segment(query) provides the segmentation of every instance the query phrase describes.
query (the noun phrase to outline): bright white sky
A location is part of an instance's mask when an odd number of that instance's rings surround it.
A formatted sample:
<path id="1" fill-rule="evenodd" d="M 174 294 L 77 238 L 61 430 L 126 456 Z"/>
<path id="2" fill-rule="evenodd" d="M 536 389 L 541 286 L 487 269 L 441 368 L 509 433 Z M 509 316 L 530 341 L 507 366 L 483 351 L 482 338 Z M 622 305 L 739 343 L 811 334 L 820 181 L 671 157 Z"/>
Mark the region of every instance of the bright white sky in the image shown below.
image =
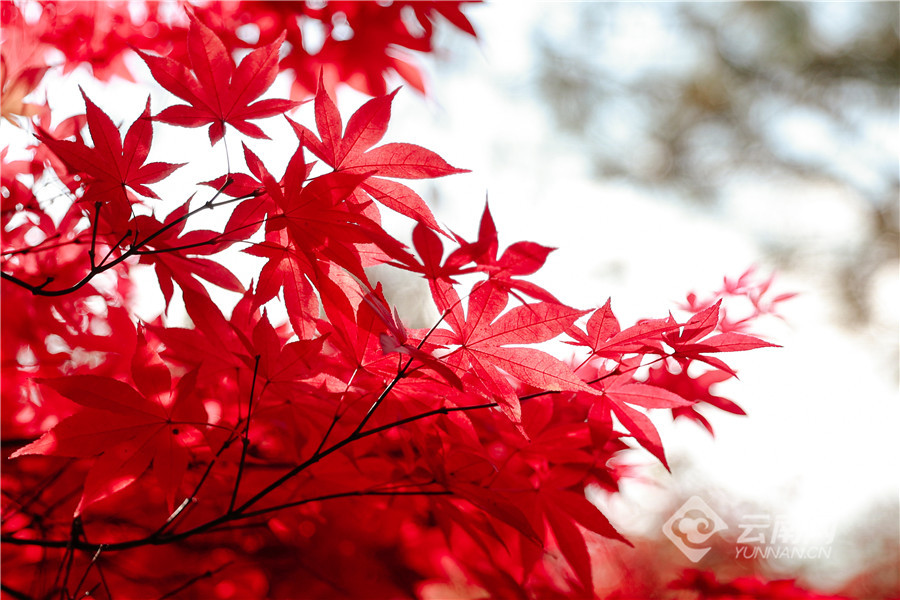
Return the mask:
<path id="1" fill-rule="evenodd" d="M 407 87 L 396 98 L 389 140 L 414 142 L 436 151 L 452 164 L 474 172 L 417 186 L 442 223 L 464 236 L 474 237 L 487 193 L 503 245 L 526 239 L 558 248 L 537 280 L 566 302 L 584 309 L 600 305 L 610 296 L 621 321 L 662 316 L 689 292 L 716 289 L 723 275 L 736 276 L 753 263 L 768 271 L 760 241 L 771 228 L 793 228 L 818 240 L 825 231 L 831 240 L 859 236 L 859 216 L 847 212 L 837 190 L 823 186 L 805 189 L 767 187 L 747 181 L 735 182 L 723 209 L 714 214 L 662 194 L 650 195 L 625 183 L 594 180 L 575 146 L 556 136 L 548 114 L 527 83 L 535 70 L 532 30 L 539 24 L 552 32 L 572 16 L 565 4 L 497 3 L 468 11 L 481 35 L 480 43 L 450 35 L 450 60 L 430 64 L 433 98 L 426 100 Z M 841 307 L 832 305 L 817 273 L 791 272 L 779 276 L 781 291 L 799 291 L 802 295 L 784 308 L 787 324 L 771 324 L 764 333 L 785 348 L 756 351 L 730 359 L 743 380 L 724 384 L 719 391 L 747 409 L 749 419 L 707 412 L 718 434 L 714 441 L 694 423 L 658 421 L 673 471 L 670 476 L 646 454 L 635 453 L 632 460 L 647 464 L 654 485 L 631 484 L 610 504 L 613 520 L 634 533 L 657 527 L 668 517 L 670 494 L 708 490 L 767 507 L 773 514 L 803 516 L 812 527 L 838 522 L 837 549 L 840 545 L 840 528 L 863 516 L 874 501 L 895 498 L 900 487 L 900 454 L 897 441 L 898 393 L 885 360 L 866 339 L 839 327 Z M 693 57 L 678 55 L 678 43 L 665 31 L 665 5 L 636 5 L 609 42 L 624 70 L 654 65 L 669 68 Z M 160 127 L 155 130 L 160 148 L 172 148 L 172 155 L 149 157 L 174 162 L 203 158 L 205 165 L 182 170 L 173 185 L 154 187 L 166 197 L 183 199 L 193 191 L 189 183 L 219 176 L 224 162 L 221 144 L 210 151 L 203 132 Z M 104 88 L 77 74 L 50 87 L 50 101 L 73 114 L 81 110 L 78 83 L 117 121 L 129 123 L 139 114 L 148 91 L 122 82 Z M 885 273 L 880 282 L 879 318 L 896 329 L 899 291 L 896 273 Z M 427 317 L 415 303 L 416 282 L 393 281 L 402 316 L 419 327 Z M 281 151 L 254 140 L 247 143 L 258 152 L 282 155 L 278 173 L 297 143 L 270 119 L 263 129 L 288 144 Z M 832 562 L 821 566 L 822 582 L 841 576 L 851 559 L 836 549 Z M 345 118 L 365 99 L 348 89 L 338 99 Z M 161 298 L 149 294 L 139 311 L 148 319 L 160 310 Z M 152 111 L 157 112 L 173 98 L 156 88 Z M 809 125 L 800 114 L 789 127 L 807 132 Z M 312 126 L 310 105 L 299 110 L 300 120 Z M 222 225 L 214 215 L 204 215 L 203 228 Z M 628 112 L 615 126 L 628 132 Z M 232 156 L 240 153 L 240 142 L 231 141 Z M 897 150 L 897 131 L 886 142 Z M 397 218 L 396 225 L 408 234 L 409 225 Z M 179 308 L 173 307 L 169 317 L 179 320 Z M 15 133 L 3 123 L 4 138 Z"/>

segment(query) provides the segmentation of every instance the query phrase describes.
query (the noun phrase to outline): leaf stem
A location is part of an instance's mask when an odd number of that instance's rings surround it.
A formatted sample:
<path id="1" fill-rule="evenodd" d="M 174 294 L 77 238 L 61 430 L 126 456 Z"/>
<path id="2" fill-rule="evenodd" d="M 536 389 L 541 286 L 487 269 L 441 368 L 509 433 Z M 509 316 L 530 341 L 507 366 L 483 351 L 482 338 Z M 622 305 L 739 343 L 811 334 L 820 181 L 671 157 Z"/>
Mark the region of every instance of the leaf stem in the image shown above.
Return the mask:
<path id="1" fill-rule="evenodd" d="M 94 205 L 95 210 L 94 213 L 94 217 L 92 225 L 91 244 L 90 249 L 88 253 L 90 260 L 91 267 L 92 269 L 96 268 L 95 257 L 96 242 L 99 219 L 99 215 L 102 203 L 98 201 Z"/>

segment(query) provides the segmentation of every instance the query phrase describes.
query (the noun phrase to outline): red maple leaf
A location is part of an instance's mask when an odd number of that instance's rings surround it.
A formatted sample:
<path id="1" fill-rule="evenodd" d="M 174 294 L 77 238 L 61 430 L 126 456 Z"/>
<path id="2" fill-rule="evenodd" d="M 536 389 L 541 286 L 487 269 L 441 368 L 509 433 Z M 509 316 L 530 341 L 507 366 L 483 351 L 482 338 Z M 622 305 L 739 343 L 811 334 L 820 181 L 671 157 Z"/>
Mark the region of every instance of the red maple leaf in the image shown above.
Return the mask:
<path id="1" fill-rule="evenodd" d="M 718 302 L 697 313 L 677 331 L 670 332 L 664 335 L 664 341 L 675 350 L 673 358 L 686 367 L 689 362 L 696 360 L 704 362 L 735 377 L 736 372 L 719 358 L 707 355 L 712 353 L 744 351 L 764 347 L 776 347 L 778 346 L 746 334 L 730 332 L 707 336 L 715 331 L 719 322 L 721 299 Z"/>
<path id="2" fill-rule="evenodd" d="M 603 306 L 595 310 L 587 322 L 584 330 L 574 326 L 566 332 L 576 341 L 566 343 L 590 347 L 593 356 L 618 360 L 625 354 L 640 352 L 664 353 L 660 343 L 664 334 L 682 327 L 671 317 L 664 319 L 647 319 L 623 330 L 620 329 L 620 325 L 611 307 L 609 298 Z"/>
<path id="3" fill-rule="evenodd" d="M 557 546 L 572 568 L 580 584 L 588 591 L 593 591 L 591 558 L 585 538 L 579 526 L 608 538 L 617 540 L 626 544 L 631 545 L 614 527 L 602 512 L 587 499 L 584 494 L 560 489 L 553 489 L 549 486 L 538 491 L 539 501 L 538 505 L 555 539 Z"/>
<path id="4" fill-rule="evenodd" d="M 459 346 L 445 357 L 445 361 L 461 373 L 474 373 L 491 395 L 497 398 L 506 414 L 517 423 L 521 417 L 519 401 L 515 391 L 504 372 L 535 388 L 551 391 L 565 390 L 594 392 L 567 365 L 543 351 L 534 348 L 510 347 L 509 344 L 532 344 L 547 341 L 561 334 L 578 318 L 587 312 L 556 303 L 546 302 L 517 306 L 501 316 L 508 299 L 507 293 L 490 282 L 484 282 L 476 286 L 469 297 L 467 318 L 463 316 L 459 299 L 452 287 L 445 286 L 450 308 L 446 318 L 453 331 L 437 330 L 432 338 L 433 342 Z"/>
<path id="5" fill-rule="evenodd" d="M 255 50 L 245 57 L 237 67 L 222 41 L 207 27 L 191 15 L 191 23 L 187 38 L 188 53 L 191 69 L 170 57 L 156 57 L 137 50 L 148 66 L 154 79 L 169 91 L 189 104 L 168 107 L 152 119 L 184 127 L 200 127 L 210 124 L 209 134 L 211 145 L 223 138 L 226 122 L 249 137 L 269 139 L 259 127 L 248 121 L 282 114 L 300 103 L 283 99 L 267 99 L 256 101 L 273 83 L 278 73 L 279 49 L 284 40 L 284 32 L 273 42 Z"/>
<path id="6" fill-rule="evenodd" d="M 674 418 L 683 417 L 696 421 L 709 431 L 710 435 L 714 433 L 712 425 L 703 414 L 696 410 L 698 405 L 703 403 L 711 405 L 730 413 L 738 415 L 746 415 L 745 411 L 737 404 L 726 398 L 712 394 L 711 387 L 716 384 L 732 377 L 732 375 L 722 370 L 711 370 L 693 378 L 685 368 L 676 373 L 671 371 L 665 366 L 657 366 L 648 371 L 647 383 L 665 388 L 675 392 L 683 398 L 695 401 L 696 405 L 677 407 L 672 408 L 672 414 Z"/>
<path id="7" fill-rule="evenodd" d="M 295 154 L 282 180 L 278 181 L 252 152 L 245 148 L 245 156 L 254 175 L 263 185 L 267 195 L 274 200 L 274 208 L 266 223 L 266 230 L 270 234 L 286 228 L 289 235 L 287 240 L 269 234 L 261 252 L 249 247 L 245 252 L 266 257 L 278 265 L 286 258 L 285 250 L 293 255 L 292 262 L 314 282 L 321 279 L 318 263 L 329 262 L 339 265 L 364 281 L 368 280 L 362 268 L 405 254 L 402 244 L 384 231 L 382 227 L 367 214 L 372 201 L 361 204 L 346 201 L 366 178 L 366 175 L 336 171 L 311 179 L 304 187 L 307 165 L 298 159 L 301 153 Z M 369 246 L 370 252 L 376 245 L 379 251 L 372 260 L 362 255 L 361 246 Z M 274 293 L 273 288 L 267 287 L 267 291 Z"/>
<path id="8" fill-rule="evenodd" d="M 477 242 L 469 243 L 457 236 L 457 240 L 462 244 L 460 252 L 470 257 L 477 264 L 477 270 L 484 272 L 498 286 L 509 291 L 521 300 L 516 291 L 520 291 L 535 299 L 548 302 L 559 302 L 551 293 L 533 283 L 513 278 L 536 273 L 544 264 L 547 257 L 554 249 L 532 242 L 523 241 L 515 243 L 508 247 L 501 256 L 497 257 L 499 245 L 497 231 L 487 203 L 485 203 Z"/>
<path id="9" fill-rule="evenodd" d="M 386 331 L 379 333 L 380 349 L 386 354 L 396 353 L 405 355 L 416 360 L 423 366 L 431 369 L 438 373 L 447 382 L 461 390 L 463 386 L 456 374 L 439 360 L 423 349 L 426 345 L 426 339 L 418 343 L 410 337 L 397 312 L 395 307 L 392 313 L 379 283 L 373 291 L 366 294 L 359 306 L 357 313 L 357 320 L 361 321 L 363 316 L 370 314 L 381 324 L 385 327 Z M 408 372 L 416 372 L 417 367 Z M 370 332 L 374 332 L 374 328 L 370 328 Z"/>
<path id="10" fill-rule="evenodd" d="M 630 372 L 612 377 L 606 377 L 596 384 L 602 391 L 603 399 L 593 405 L 590 412 L 590 419 L 593 425 L 608 421 L 608 414 L 614 414 L 621 424 L 637 442 L 657 458 L 668 469 L 668 465 L 659 434 L 652 422 L 645 414 L 633 407 L 638 406 L 646 409 L 663 408 L 676 408 L 689 406 L 694 403 L 667 389 L 634 381 Z M 640 359 L 636 358 L 622 363 L 628 366 L 625 370 L 640 363 Z"/>
<path id="11" fill-rule="evenodd" d="M 368 95 L 380 95 L 385 93 L 387 72 L 395 72 L 421 93 L 426 93 L 425 81 L 413 55 L 404 49 L 431 53 L 435 18 L 438 14 L 466 33 L 475 37 L 475 30 L 461 10 L 459 2 L 429 1 L 379 3 L 338 1 L 305 8 L 306 16 L 320 20 L 324 30 L 324 44 L 319 51 L 310 55 L 294 51 L 285 59 L 298 73 L 299 84 L 311 90 L 315 84 L 314 78 L 302 76 L 312 70 L 310 65 L 323 65 L 333 82 L 342 81 Z M 354 32 L 349 38 L 335 35 L 337 26 L 343 22 Z M 283 7 L 285 3 L 272 3 L 277 7 Z"/>
<path id="12" fill-rule="evenodd" d="M 390 117 L 392 101 L 396 92 L 374 98 L 363 105 L 351 116 L 345 130 L 336 105 L 326 91 L 320 74 L 319 88 L 315 97 L 315 118 L 319 137 L 304 126 L 289 120 L 302 145 L 337 172 L 367 176 L 355 196 L 358 203 L 367 203 L 369 196 L 392 210 L 418 221 L 437 231 L 441 230 L 430 210 L 420 196 L 408 187 L 383 177 L 407 179 L 433 178 L 469 171 L 451 166 L 434 152 L 413 144 L 403 143 L 390 143 L 373 148 L 385 135 Z"/>
<path id="13" fill-rule="evenodd" d="M 393 266 L 423 275 L 433 287 L 435 293 L 440 293 L 438 289 L 434 289 L 434 282 L 439 280 L 449 283 L 457 283 L 452 276 L 473 272 L 475 268 L 463 268 L 472 261 L 466 248 L 459 248 L 449 254 L 442 264 L 444 251 L 441 239 L 435 232 L 420 222 L 415 226 L 412 236 L 413 245 L 422 261 L 417 260 L 413 255 L 403 252 L 399 257 L 401 261 L 388 263 Z"/>
<path id="14" fill-rule="evenodd" d="M 55 139 L 42 129 L 38 128 L 38 138 L 52 150 L 66 165 L 71 172 L 86 175 L 89 179 L 82 201 L 107 203 L 128 201 L 126 187 L 144 196 L 157 199 L 157 195 L 146 186 L 164 179 L 183 165 L 158 162 L 144 164 L 149 154 L 153 136 L 150 118 L 150 99 L 148 98 L 144 111 L 130 127 L 123 142 L 118 129 L 107 114 L 97 107 L 82 91 L 86 107 L 86 117 L 94 147 L 87 147 L 81 139 L 74 141 Z"/>
<path id="15" fill-rule="evenodd" d="M 109 377 L 92 375 L 74 375 L 38 381 L 83 407 L 81 411 L 59 423 L 40 438 L 13 453 L 10 458 L 34 454 L 96 459 L 86 477 L 83 494 L 75 512 L 79 514 L 88 505 L 123 489 L 138 479 L 152 463 L 155 476 L 165 492 L 169 510 L 173 507 L 176 495 L 189 462 L 189 451 L 185 444 L 198 442 L 202 437 L 195 432 L 207 424 L 207 414 L 198 397 L 193 394 L 196 370 L 183 375 L 173 390 L 169 370 L 154 351 L 147 348 L 143 334 L 137 336 L 137 347 L 132 363 L 132 375 L 137 388 Z"/>
<path id="16" fill-rule="evenodd" d="M 183 289 L 190 288 L 206 296 L 206 290 L 196 278 L 201 278 L 232 292 L 243 292 L 243 286 L 234 274 L 225 266 L 219 262 L 198 256 L 214 254 L 230 246 L 231 242 L 214 230 L 196 230 L 184 232 L 185 220 L 177 221 L 188 213 L 190 198 L 183 205 L 169 214 L 163 223 L 150 216 L 142 215 L 135 218 L 132 224 L 140 231 L 163 231 L 159 234 L 151 234 L 152 239 L 145 244 L 146 248 L 136 252 L 141 258 L 141 263 L 154 265 L 161 290 L 168 309 L 174 290 L 173 282 Z"/>

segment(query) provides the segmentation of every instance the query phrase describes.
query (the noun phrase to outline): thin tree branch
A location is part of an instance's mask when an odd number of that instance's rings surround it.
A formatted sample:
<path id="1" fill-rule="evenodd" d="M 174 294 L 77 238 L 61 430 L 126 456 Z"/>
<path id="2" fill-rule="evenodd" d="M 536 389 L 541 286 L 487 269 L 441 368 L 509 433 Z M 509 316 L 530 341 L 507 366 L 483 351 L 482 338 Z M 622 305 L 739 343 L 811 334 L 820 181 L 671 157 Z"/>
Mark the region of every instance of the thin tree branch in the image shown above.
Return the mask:
<path id="1" fill-rule="evenodd" d="M 0 536 L 0 541 L 16 545 L 30 545 L 48 548 L 67 548 L 91 551 L 95 551 L 102 545 L 105 553 L 124 550 L 147 545 L 165 545 L 199 534 L 209 532 L 220 525 L 245 518 L 252 513 L 248 509 L 270 493 L 298 474 L 329 455 L 354 442 L 381 432 L 433 416 L 496 407 L 497 403 L 492 402 L 477 405 L 436 409 L 402 419 L 374 428 L 349 435 L 344 439 L 313 455 L 267 486 L 237 508 L 221 516 L 182 532 L 165 535 L 156 532 L 146 537 L 123 542 L 100 544 L 74 540 L 57 540 L 23 539 L 10 536 Z M 176 511 L 170 518 L 170 522 L 180 513 Z"/>
<path id="2" fill-rule="evenodd" d="M 153 533 L 150 537 L 160 537 L 163 533 L 192 503 L 196 501 L 196 497 L 205 483 L 213 467 L 219 458 L 228 447 L 238 438 L 236 437 L 228 437 L 207 465 L 206 469 L 190 495 L 186 497 L 178 507 L 171 513 L 162 526 Z"/>
<path id="3" fill-rule="evenodd" d="M 319 501 L 325 501 L 333 499 L 353 497 L 380 496 L 429 496 L 452 495 L 452 492 L 448 490 L 406 490 L 390 491 L 386 490 L 378 491 L 371 491 L 357 490 L 359 491 L 342 492 L 313 497 L 264 508 L 249 512 L 242 513 L 240 518 L 250 518 L 266 514 L 280 510 Z"/>
<path id="4" fill-rule="evenodd" d="M 255 385 L 261 356 L 258 353 L 255 357 L 255 362 L 251 384 L 250 397 L 248 403 L 247 415 L 243 433 L 241 440 L 242 444 L 241 454 L 237 473 L 228 510 L 229 513 L 233 511 L 237 496 L 243 472 L 247 453 L 249 446 L 249 429 L 255 390 Z"/>
<path id="5" fill-rule="evenodd" d="M 77 597 L 81 587 L 84 583 L 90 571 L 95 565 L 103 550 L 103 545 L 101 544 L 97 549 L 93 556 L 93 557 L 87 568 L 85 570 L 75 589 L 75 590 L 72 594 L 73 598 Z"/>
<path id="6" fill-rule="evenodd" d="M 398 373 L 376 400 L 351 435 L 355 435 L 361 431 L 374 414 L 377 409 L 397 383 L 406 376 L 407 372 L 415 357 L 410 357 L 404 366 L 398 370 Z M 426 334 L 417 346 L 417 349 L 421 349 L 425 342 L 433 333 L 444 319 L 447 313 L 446 310 Z"/>
<path id="7" fill-rule="evenodd" d="M 15 600 L 35 600 L 32 596 L 18 590 L 13 589 L 4 583 L 0 583 L 0 589 Z"/>
<path id="8" fill-rule="evenodd" d="M 215 569 L 205 571 L 205 572 L 195 576 L 188 580 L 183 584 L 159 597 L 159 600 L 164 600 L 168 598 L 176 597 L 180 593 L 197 582 L 205 578 L 209 578 L 221 571 L 231 564 L 231 560 Z"/>
<path id="9" fill-rule="evenodd" d="M 229 178 L 216 193 L 213 197 L 200 206 L 192 210 L 162 227 L 141 240 L 137 241 L 137 232 L 134 232 L 135 240 L 121 255 L 110 262 L 106 262 L 112 254 L 133 232 L 129 229 L 118 242 L 113 246 L 102 261 L 95 266 L 91 260 L 92 266 L 88 273 L 79 281 L 69 287 L 51 290 L 45 289 L 54 279 L 49 277 L 42 283 L 37 285 L 31 284 L 15 276 L 5 272 L 0 272 L 0 277 L 30 291 L 33 295 L 50 296 L 63 296 L 78 290 L 88 283 L 97 275 L 117 265 L 142 251 L 147 244 L 196 214 L 205 210 L 209 210 L 257 196 L 257 192 L 217 202 L 215 200 L 233 180 Z M 215 239 L 208 241 L 209 245 L 219 240 Z"/>

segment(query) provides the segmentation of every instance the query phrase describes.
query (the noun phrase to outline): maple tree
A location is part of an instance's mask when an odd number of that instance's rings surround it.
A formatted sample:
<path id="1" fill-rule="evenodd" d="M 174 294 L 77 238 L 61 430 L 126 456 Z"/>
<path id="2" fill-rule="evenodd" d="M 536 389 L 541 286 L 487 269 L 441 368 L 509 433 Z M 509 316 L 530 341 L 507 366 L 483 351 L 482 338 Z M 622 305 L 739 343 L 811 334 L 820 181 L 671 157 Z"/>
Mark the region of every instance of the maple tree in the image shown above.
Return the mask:
<path id="1" fill-rule="evenodd" d="M 3 593 L 12 598 L 79 597 L 231 598 L 366 597 L 585 597 L 594 593 L 592 548 L 601 540 L 629 544 L 584 493 L 589 484 L 613 493 L 630 470 L 616 459 L 629 447 L 642 446 L 668 468 L 662 441 L 647 411 L 666 410 L 712 428 L 704 413 L 709 406 L 740 414 L 738 405 L 713 393 L 712 386 L 736 375 L 719 354 L 772 346 L 746 332 L 754 318 L 774 314 L 781 297 L 747 273 L 708 299 L 691 295 L 680 313 L 621 327 L 609 300 L 594 310 L 577 310 L 526 278 L 541 269 L 552 248 L 522 240 L 499 252 L 499 235 L 487 205 L 474 242 L 444 228 L 420 196 L 402 181 L 463 174 L 432 151 L 410 143 L 383 143 L 396 90 L 387 94 L 384 73 L 390 68 L 420 90 L 424 81 L 400 47 L 428 53 L 437 16 L 474 35 L 459 3 L 265 3 L 179 4 L 175 18 L 150 2 L 140 23 L 123 3 L 3 3 L 3 117 L 36 135 L 24 158 L 3 158 L 2 350 L 3 516 Z M 115 75 L 136 79 L 123 56 L 134 51 L 156 82 L 182 102 L 154 112 L 152 97 L 128 128 L 118 125 L 83 91 L 84 113 L 57 123 L 49 105 L 24 101 L 50 69 L 48 49 L 62 51 L 64 73 L 85 62 L 99 80 Z M 243 165 L 228 163 L 171 209 L 151 187 L 191 164 L 150 162 L 156 130 L 175 126 L 186 136 L 204 126 L 211 148 L 231 136 L 244 138 Z M 408 328 L 366 268 L 382 264 L 424 277 L 439 318 L 429 329 Z M 152 267 L 167 310 L 179 294 L 192 323 L 184 328 L 162 315 L 147 323 L 136 318 L 133 274 L 140 264 Z M 293 131 L 299 143 L 280 176 L 265 155 L 266 133 L 254 122 L 268 118 Z M 354 30 L 351 40 L 329 35 L 318 53 L 303 49 L 300 18 L 319 20 L 330 34 L 341 22 Z M 374 95 L 344 122 L 332 96 L 339 81 Z M 235 245 L 264 263 L 248 285 L 221 257 Z M 414 224 L 411 249 L 381 225 L 381 209 L 395 211 Z M 687 574 L 672 589 L 701 581 L 707 597 L 729 588 L 713 579 Z M 281 72 L 292 75 L 292 98 L 264 97 Z M 297 123 L 293 109 L 313 93 L 314 125 Z M 229 213 L 222 230 L 197 228 L 206 210 Z M 66 191 L 52 209 L 37 183 L 54 180 Z M 751 302 L 750 316 L 734 321 L 724 306 L 738 297 Z M 569 344 L 572 356 L 559 359 L 538 345 L 555 339 Z M 220 308 L 216 287 L 241 296 L 231 312 Z M 254 44 L 234 33 L 249 22 L 258 25 Z M 273 303 L 286 307 L 286 323 L 269 317 Z"/>

